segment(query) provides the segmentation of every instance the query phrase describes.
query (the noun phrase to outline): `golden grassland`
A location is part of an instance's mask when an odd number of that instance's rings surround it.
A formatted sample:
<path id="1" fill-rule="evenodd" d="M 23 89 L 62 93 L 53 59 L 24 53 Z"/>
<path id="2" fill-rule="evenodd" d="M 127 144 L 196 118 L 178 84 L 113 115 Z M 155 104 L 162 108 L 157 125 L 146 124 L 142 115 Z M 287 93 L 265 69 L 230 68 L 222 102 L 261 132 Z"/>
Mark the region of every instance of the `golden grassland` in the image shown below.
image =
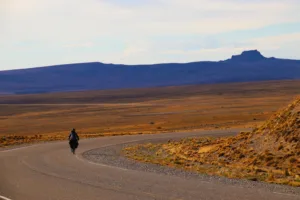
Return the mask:
<path id="1" fill-rule="evenodd" d="M 287 184 L 293 186 L 300 186 L 300 97 L 286 108 L 276 113 L 267 121 L 250 132 L 242 132 L 236 136 L 225 138 L 195 138 L 185 139 L 175 142 L 170 141 L 165 144 L 153 144 L 139 145 L 127 148 L 123 150 L 127 157 L 142 161 L 171 166 L 178 167 L 203 173 L 225 176 L 231 178 L 244 178 L 255 181 L 258 180 L 272 183 Z"/>
<path id="2" fill-rule="evenodd" d="M 279 107 L 283 106 L 292 99 L 294 95 L 299 93 L 300 81 L 270 81 L 268 82 L 244 83 L 164 87 L 141 89 L 130 89 L 103 91 L 94 91 L 25 95 L 0 96 L 0 147 L 5 146 L 42 141 L 65 140 L 71 128 L 76 128 L 81 138 L 97 137 L 111 135 L 141 134 L 209 129 L 239 127 L 252 127 L 263 122 Z"/>

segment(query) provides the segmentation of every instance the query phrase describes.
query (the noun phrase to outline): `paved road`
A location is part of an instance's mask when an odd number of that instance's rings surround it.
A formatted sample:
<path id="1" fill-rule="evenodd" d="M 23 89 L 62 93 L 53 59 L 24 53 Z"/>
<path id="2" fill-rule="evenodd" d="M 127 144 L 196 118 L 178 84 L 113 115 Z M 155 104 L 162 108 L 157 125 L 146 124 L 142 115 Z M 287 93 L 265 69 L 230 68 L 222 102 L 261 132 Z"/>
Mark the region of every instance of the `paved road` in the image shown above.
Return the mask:
<path id="1" fill-rule="evenodd" d="M 216 182 L 218 181 L 205 182 L 193 179 L 185 179 L 178 177 L 139 171 L 129 170 L 91 163 L 83 159 L 80 154 L 88 150 L 105 146 L 148 139 L 169 138 L 197 135 L 224 135 L 233 134 L 228 131 L 205 131 L 196 133 L 178 133 L 151 135 L 109 137 L 94 139 L 82 140 L 76 156 L 71 155 L 66 142 L 58 142 L 31 146 L 18 149 L 0 151 L 0 199 L 10 200 L 122 200 L 152 200 L 157 199 L 168 200 L 191 199 L 199 200 L 204 199 L 240 200 L 253 199 L 279 200 L 300 199 L 300 196 L 289 195 L 276 193 L 270 191 L 262 188 L 244 188 L 240 186 L 228 185 Z"/>

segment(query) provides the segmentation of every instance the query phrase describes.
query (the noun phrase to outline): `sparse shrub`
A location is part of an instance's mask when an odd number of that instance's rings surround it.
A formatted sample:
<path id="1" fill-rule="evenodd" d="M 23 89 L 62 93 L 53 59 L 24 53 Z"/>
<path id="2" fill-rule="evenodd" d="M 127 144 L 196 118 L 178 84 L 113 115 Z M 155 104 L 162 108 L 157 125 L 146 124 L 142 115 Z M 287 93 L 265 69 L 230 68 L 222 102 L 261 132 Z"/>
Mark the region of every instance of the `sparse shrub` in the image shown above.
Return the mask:
<path id="1" fill-rule="evenodd" d="M 294 158 L 290 158 L 289 162 L 290 160 L 290 163 L 294 163 L 298 160 L 297 159 L 293 157 Z"/>
<path id="2" fill-rule="evenodd" d="M 261 172 L 265 173 L 267 171 L 259 168 L 254 171 L 257 173 L 263 173 Z"/>
<path id="3" fill-rule="evenodd" d="M 174 162 L 175 164 L 180 165 L 182 164 L 182 161 L 176 158 Z"/>
<path id="4" fill-rule="evenodd" d="M 219 157 L 221 157 L 225 155 L 225 153 L 223 152 L 219 154 Z"/>
<path id="5" fill-rule="evenodd" d="M 289 142 L 299 142 L 299 138 L 297 137 L 294 137 L 290 138 Z"/>
<path id="6" fill-rule="evenodd" d="M 269 156 L 265 158 L 265 161 L 268 162 L 274 159 L 273 158 L 272 156 Z"/>
<path id="7" fill-rule="evenodd" d="M 300 182 L 296 180 L 297 181 L 293 181 L 289 183 L 288 184 L 295 187 L 300 187 Z"/>
<path id="8" fill-rule="evenodd" d="M 275 164 L 273 161 L 270 161 L 266 163 L 267 164 L 265 165 L 269 167 Z"/>
<path id="9" fill-rule="evenodd" d="M 286 159 L 294 155 L 290 154 L 287 154 L 283 156 L 283 159 Z M 289 151 L 289 150 L 290 149 L 286 150 Z"/>
<path id="10" fill-rule="evenodd" d="M 274 175 L 271 170 L 268 174 L 268 180 L 270 181 L 274 181 L 275 180 Z"/>
<path id="11" fill-rule="evenodd" d="M 257 181 L 259 180 L 255 177 L 248 177 L 247 179 L 251 181 Z"/>
<path id="12" fill-rule="evenodd" d="M 239 156 L 239 159 L 241 159 L 245 157 L 245 155 L 241 153 Z"/>
<path id="13" fill-rule="evenodd" d="M 284 172 L 285 176 L 290 176 L 290 174 L 288 170 L 289 169 L 285 169 L 285 174 Z"/>
<path id="14" fill-rule="evenodd" d="M 278 147 L 278 150 L 282 150 L 284 147 L 282 144 Z"/>
<path id="15" fill-rule="evenodd" d="M 265 158 L 265 156 L 263 155 L 258 155 L 258 159 L 260 160 L 264 160 Z"/>

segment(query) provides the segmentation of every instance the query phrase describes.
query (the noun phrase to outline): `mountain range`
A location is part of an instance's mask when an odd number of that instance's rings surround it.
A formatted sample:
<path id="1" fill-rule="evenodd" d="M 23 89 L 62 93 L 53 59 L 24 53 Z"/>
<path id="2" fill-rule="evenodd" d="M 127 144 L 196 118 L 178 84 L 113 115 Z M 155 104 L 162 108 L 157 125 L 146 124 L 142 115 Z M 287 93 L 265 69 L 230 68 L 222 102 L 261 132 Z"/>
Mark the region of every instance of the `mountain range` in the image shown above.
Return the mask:
<path id="1" fill-rule="evenodd" d="M 277 80 L 300 79 L 300 60 L 294 60 L 271 58 L 266 58 L 257 50 L 245 51 L 226 60 L 214 62 L 170 63 L 166 64 L 138 65 L 105 64 L 99 62 L 71 64 L 15 70 L 0 71 L 0 94 L 24 94 L 37 93 L 60 92 L 70 91 L 99 90 L 130 88 L 136 88 L 183 85 L 194 84 L 203 84 L 237 82 L 243 82 L 273 80 Z"/>

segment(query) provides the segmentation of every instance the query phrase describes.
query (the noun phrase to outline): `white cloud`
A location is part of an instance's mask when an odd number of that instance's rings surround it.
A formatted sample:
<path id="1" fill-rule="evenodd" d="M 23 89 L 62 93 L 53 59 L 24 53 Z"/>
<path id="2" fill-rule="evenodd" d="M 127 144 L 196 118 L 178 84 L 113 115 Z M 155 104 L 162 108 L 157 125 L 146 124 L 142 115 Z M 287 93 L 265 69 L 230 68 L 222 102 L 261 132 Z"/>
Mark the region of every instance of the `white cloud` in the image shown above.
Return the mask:
<path id="1" fill-rule="evenodd" d="M 0 22 L 2 29 L 0 33 L 0 43 L 3 49 L 0 53 L 19 57 L 19 64 L 13 64 L 7 60 L 0 62 L 1 66 L 29 66 L 40 65 L 42 61 L 36 62 L 32 52 L 41 50 L 50 54 L 56 54 L 53 52 L 61 52 L 55 57 L 43 57 L 45 65 L 50 62 L 60 63 L 73 61 L 72 56 L 79 58 L 71 49 L 92 48 L 96 51 L 101 47 L 96 41 L 100 38 L 115 46 L 117 40 L 126 45 L 123 50 L 112 52 L 97 52 L 80 57 L 84 60 L 89 59 L 113 62 L 136 63 L 150 63 L 163 61 L 192 60 L 199 60 L 203 57 L 215 60 L 221 57 L 245 48 L 258 46 L 268 50 L 273 44 L 273 48 L 280 48 L 282 44 L 268 43 L 261 41 L 244 41 L 248 44 L 237 47 L 233 44 L 218 46 L 200 45 L 206 41 L 186 40 L 179 41 L 173 40 L 159 43 L 152 38 L 197 35 L 205 37 L 212 34 L 216 35 L 223 32 L 261 28 L 268 25 L 300 21 L 300 5 L 298 0 L 264 0 L 259 1 L 233 0 L 140 0 L 123 1 L 119 0 L 36 0 L 0 0 Z M 27 41 L 35 41 L 36 45 L 29 45 L 20 49 L 20 44 Z M 190 46 L 194 46 L 190 51 L 186 48 Z M 22 64 L 22 56 L 26 58 Z M 285 38 L 277 38 L 281 41 Z M 65 53 L 64 49 L 69 49 Z"/>
<path id="2" fill-rule="evenodd" d="M 95 45 L 91 42 L 85 42 L 81 43 L 73 43 L 73 44 L 71 43 L 62 45 L 63 48 L 89 48 L 94 46 Z"/>
<path id="3" fill-rule="evenodd" d="M 277 35 L 279 36 L 264 37 L 256 38 L 252 40 L 256 45 L 266 46 L 275 45 L 280 45 L 289 43 L 300 42 L 300 33 L 290 33 L 292 34 Z"/>
<path id="4" fill-rule="evenodd" d="M 195 34 L 204 33 L 209 34 L 243 29 L 256 28 L 271 24 L 299 20 L 299 12 L 294 11 L 295 6 L 289 3 L 284 3 L 284 1 L 267 1 L 250 3 L 253 1 L 236 1 L 232 0 L 224 1 L 192 0 L 187 1 L 179 0 L 165 0 L 161 5 L 142 7 L 121 7 L 115 3 L 110 5 L 107 1 L 91 0 L 82 1 L 80 0 L 67 0 L 63 1 L 55 0 L 50 1 L 44 0 L 10 0 L 8 12 L 8 21 L 11 25 L 8 31 L 15 38 L 40 38 L 43 40 L 50 40 L 77 39 L 80 37 L 96 37 L 110 35 L 120 36 L 139 35 Z"/>

